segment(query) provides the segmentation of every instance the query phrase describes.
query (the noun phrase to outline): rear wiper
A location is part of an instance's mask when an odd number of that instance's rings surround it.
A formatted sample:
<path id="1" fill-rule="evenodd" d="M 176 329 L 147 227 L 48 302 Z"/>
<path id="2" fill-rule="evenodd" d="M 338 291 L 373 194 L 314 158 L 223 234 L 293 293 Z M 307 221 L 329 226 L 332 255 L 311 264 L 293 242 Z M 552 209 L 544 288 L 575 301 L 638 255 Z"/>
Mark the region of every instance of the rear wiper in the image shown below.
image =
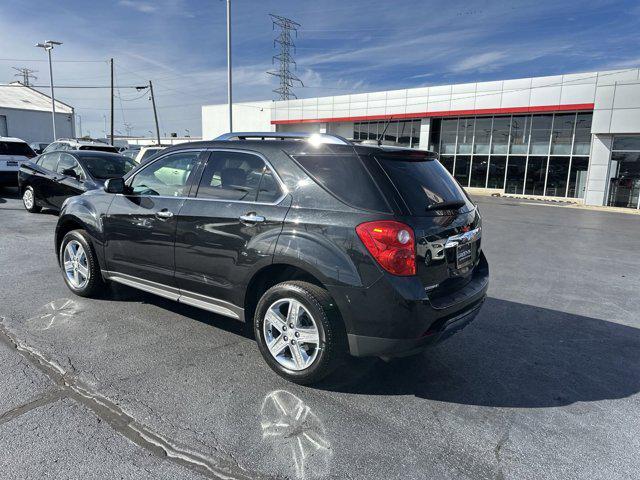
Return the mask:
<path id="1" fill-rule="evenodd" d="M 455 200 L 453 201 L 445 201 L 432 204 L 426 206 L 425 208 L 427 211 L 440 210 L 457 210 L 465 206 L 466 202 L 461 200 Z"/>

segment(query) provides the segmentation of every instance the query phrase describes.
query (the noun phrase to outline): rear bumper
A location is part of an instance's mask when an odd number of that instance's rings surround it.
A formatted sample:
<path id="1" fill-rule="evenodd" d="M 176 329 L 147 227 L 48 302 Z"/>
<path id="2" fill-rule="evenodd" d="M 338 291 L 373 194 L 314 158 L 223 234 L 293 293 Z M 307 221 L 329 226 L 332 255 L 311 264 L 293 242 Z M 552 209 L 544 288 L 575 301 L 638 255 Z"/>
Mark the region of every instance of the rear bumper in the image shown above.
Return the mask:
<path id="1" fill-rule="evenodd" d="M 471 279 L 465 286 L 446 295 L 437 296 L 426 293 L 420 280 L 414 277 L 383 277 L 368 288 L 340 287 L 328 287 L 340 311 L 346 326 L 350 353 L 355 356 L 401 356 L 413 353 L 442 341 L 462 329 L 475 319 L 485 299 L 489 281 L 489 267 L 482 252 Z"/>
<path id="2" fill-rule="evenodd" d="M 418 338 L 404 339 L 372 337 L 362 335 L 348 334 L 348 342 L 351 355 L 360 357 L 367 356 L 405 356 L 417 353 L 428 347 L 441 342 L 461 330 L 474 320 L 479 312 L 484 301 L 484 297 L 479 303 L 469 310 L 462 313 L 446 321 L 438 331 L 430 331 Z"/>

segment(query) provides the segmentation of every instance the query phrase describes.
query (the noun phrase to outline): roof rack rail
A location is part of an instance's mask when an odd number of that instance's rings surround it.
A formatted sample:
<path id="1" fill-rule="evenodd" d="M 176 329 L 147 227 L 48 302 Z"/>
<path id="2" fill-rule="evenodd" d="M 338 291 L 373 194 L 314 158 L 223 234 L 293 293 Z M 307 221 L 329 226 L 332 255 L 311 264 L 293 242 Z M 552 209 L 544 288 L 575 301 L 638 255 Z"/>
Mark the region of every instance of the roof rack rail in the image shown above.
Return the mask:
<path id="1" fill-rule="evenodd" d="M 340 136 L 331 134 L 321 133 L 293 132 L 229 132 L 221 135 L 214 139 L 216 141 L 227 141 L 256 139 L 261 140 L 302 140 L 320 144 L 332 144 L 353 145 L 348 140 Z"/>

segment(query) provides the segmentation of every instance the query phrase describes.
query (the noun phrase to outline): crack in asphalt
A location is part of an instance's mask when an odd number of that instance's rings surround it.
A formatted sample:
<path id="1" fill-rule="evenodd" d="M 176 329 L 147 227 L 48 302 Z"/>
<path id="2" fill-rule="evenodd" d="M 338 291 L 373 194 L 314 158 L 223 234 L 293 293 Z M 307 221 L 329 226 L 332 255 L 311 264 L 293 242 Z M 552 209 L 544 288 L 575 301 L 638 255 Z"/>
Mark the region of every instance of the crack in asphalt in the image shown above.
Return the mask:
<path id="1" fill-rule="evenodd" d="M 77 371 L 68 357 L 72 375 L 56 362 L 45 357 L 42 353 L 20 341 L 9 331 L 4 323 L 4 317 L 0 317 L 0 342 L 5 343 L 15 350 L 32 365 L 43 373 L 54 382 L 55 387 L 0 415 L 0 426 L 35 409 L 65 398 L 71 399 L 91 410 L 100 420 L 104 421 L 115 431 L 137 445 L 158 456 L 181 465 L 210 478 L 229 480 L 246 480 L 264 477 L 254 472 L 249 472 L 242 468 L 233 456 L 213 458 L 179 445 L 141 423 L 123 410 L 114 402 L 93 390 L 77 378 Z"/>

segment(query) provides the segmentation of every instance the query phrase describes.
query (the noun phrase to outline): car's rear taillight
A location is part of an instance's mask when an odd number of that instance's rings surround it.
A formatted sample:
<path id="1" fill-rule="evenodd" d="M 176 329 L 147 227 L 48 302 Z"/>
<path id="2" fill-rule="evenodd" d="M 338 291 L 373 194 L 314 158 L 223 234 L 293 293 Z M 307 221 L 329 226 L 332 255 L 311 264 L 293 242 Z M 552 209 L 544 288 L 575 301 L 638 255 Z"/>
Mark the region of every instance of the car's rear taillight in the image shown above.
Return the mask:
<path id="1" fill-rule="evenodd" d="M 394 275 L 407 276 L 416 274 L 415 253 L 415 239 L 413 230 L 408 226 L 402 223 L 394 221 L 375 221 L 361 224 L 356 227 L 357 234 L 369 252 L 383 268 Z"/>

